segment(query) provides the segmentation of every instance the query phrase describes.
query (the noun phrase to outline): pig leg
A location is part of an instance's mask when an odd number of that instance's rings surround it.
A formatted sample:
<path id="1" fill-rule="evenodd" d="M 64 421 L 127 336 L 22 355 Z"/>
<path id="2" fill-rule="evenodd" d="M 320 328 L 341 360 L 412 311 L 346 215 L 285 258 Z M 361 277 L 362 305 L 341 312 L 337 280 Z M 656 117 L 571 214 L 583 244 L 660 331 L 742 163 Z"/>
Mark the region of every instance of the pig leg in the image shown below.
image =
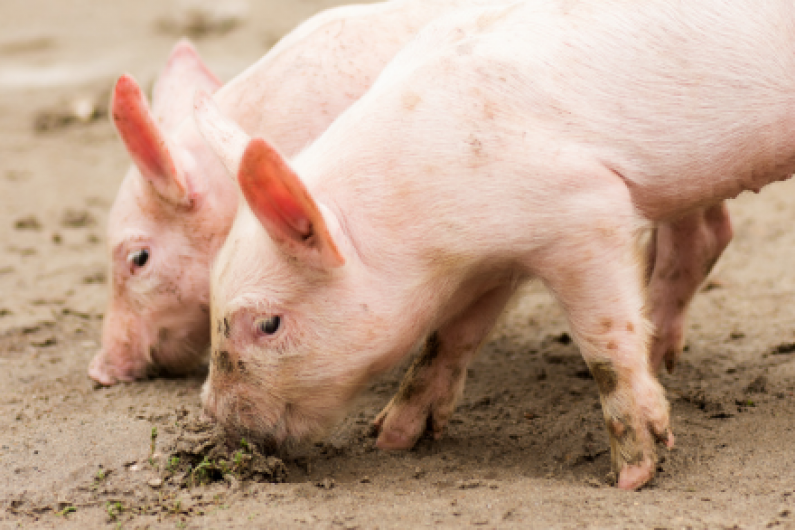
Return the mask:
<path id="1" fill-rule="evenodd" d="M 651 367 L 656 374 L 664 360 L 667 371 L 672 372 L 683 348 L 684 342 L 684 327 L 687 310 L 694 294 L 706 278 L 733 237 L 728 207 L 722 202 L 709 208 L 701 209 L 675 221 L 658 225 L 656 232 L 656 250 L 653 254 L 654 262 L 648 289 L 650 317 L 655 329 L 651 350 Z"/>
<path id="2" fill-rule="evenodd" d="M 439 439 L 463 391 L 467 366 L 485 340 L 515 289 L 506 286 L 488 292 L 451 321 L 442 326 L 427 339 L 424 349 L 407 372 L 397 393 L 374 421 L 375 427 L 381 431 L 376 446 L 386 450 L 410 449 L 427 428 L 435 439 Z"/>
<path id="3" fill-rule="evenodd" d="M 649 367 L 648 346 L 651 339 L 650 327 L 644 316 L 646 250 L 640 239 L 639 220 L 624 189 L 623 196 L 593 194 L 585 208 L 580 200 L 574 216 L 561 212 L 564 233 L 571 235 L 556 242 L 533 260 L 538 273 L 565 309 L 573 335 L 597 384 L 611 445 L 612 467 L 618 478 L 618 486 L 623 489 L 637 489 L 653 478 L 656 466 L 656 442 L 660 441 L 671 447 L 674 438 L 669 429 L 669 410 L 663 389 Z"/>

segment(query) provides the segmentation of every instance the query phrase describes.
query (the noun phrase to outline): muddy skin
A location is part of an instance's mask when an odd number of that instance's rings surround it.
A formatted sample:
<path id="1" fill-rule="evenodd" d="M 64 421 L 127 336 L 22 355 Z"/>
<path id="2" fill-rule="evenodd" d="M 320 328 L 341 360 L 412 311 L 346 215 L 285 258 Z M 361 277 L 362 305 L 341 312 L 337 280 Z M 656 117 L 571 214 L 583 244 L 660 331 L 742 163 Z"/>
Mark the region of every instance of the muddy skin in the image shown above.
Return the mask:
<path id="1" fill-rule="evenodd" d="M 213 363 L 215 368 L 221 373 L 230 373 L 234 371 L 234 365 L 231 360 L 228 351 L 223 350 L 216 352 L 213 356 Z"/>
<path id="2" fill-rule="evenodd" d="M 599 389 L 600 394 L 606 398 L 610 396 L 616 389 L 618 385 L 618 377 L 611 361 L 605 360 L 595 360 L 589 363 L 589 367 Z"/>
<path id="3" fill-rule="evenodd" d="M 423 393 L 427 386 L 428 382 L 417 375 L 423 370 L 432 365 L 441 350 L 441 341 L 439 340 L 438 333 L 434 332 L 428 338 L 423 350 L 413 363 L 406 374 L 395 397 L 394 403 L 397 404 L 408 402 L 416 395 Z"/>
<path id="4" fill-rule="evenodd" d="M 442 345 L 437 332 L 433 332 L 426 341 L 425 347 L 415 363 L 415 367 L 430 366 L 436 358 L 441 350 Z"/>
<path id="5" fill-rule="evenodd" d="M 623 418 L 606 419 L 606 422 L 611 434 L 610 440 L 612 459 L 612 469 L 618 476 L 624 464 L 631 465 L 639 465 L 644 459 L 644 455 L 638 444 L 635 431 Z M 652 459 L 656 461 L 656 455 L 651 455 Z"/>

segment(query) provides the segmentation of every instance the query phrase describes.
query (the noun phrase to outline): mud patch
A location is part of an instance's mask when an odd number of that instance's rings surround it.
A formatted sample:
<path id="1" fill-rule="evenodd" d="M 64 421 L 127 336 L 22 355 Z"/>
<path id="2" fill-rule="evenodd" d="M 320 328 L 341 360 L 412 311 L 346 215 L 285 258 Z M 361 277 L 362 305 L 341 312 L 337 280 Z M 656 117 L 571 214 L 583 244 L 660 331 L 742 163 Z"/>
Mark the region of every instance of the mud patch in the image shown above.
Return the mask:
<path id="1" fill-rule="evenodd" d="M 39 231 L 42 229 L 42 225 L 38 218 L 32 215 L 17 219 L 14 224 L 15 230 L 26 230 Z"/>
<path id="2" fill-rule="evenodd" d="M 159 19 L 156 26 L 159 31 L 177 37 L 185 35 L 195 38 L 200 38 L 212 35 L 222 35 L 231 31 L 240 25 L 245 19 L 248 12 L 248 5 L 246 1 L 238 0 L 223 2 L 212 2 L 205 0 L 182 0 L 177 2 L 174 8 L 170 14 Z"/>
<path id="3" fill-rule="evenodd" d="M 75 210 L 69 209 L 64 212 L 61 221 L 61 226 L 69 228 L 82 228 L 96 224 L 96 220 L 90 212 L 83 210 Z"/>
<path id="4" fill-rule="evenodd" d="M 242 439 L 231 447 L 223 431 L 220 427 L 198 419 L 190 419 L 183 427 L 183 431 L 177 438 L 167 457 L 162 473 L 162 480 L 184 487 L 192 487 L 222 481 L 247 481 L 263 483 L 280 483 L 285 481 L 287 474 L 287 468 L 282 460 L 273 456 L 265 456 L 253 445 Z"/>
<path id="5" fill-rule="evenodd" d="M 57 105 L 39 110 L 35 115 L 33 121 L 33 130 L 38 133 L 44 133 L 58 130 L 77 125 L 85 125 L 105 118 L 109 101 L 110 93 L 109 88 L 90 94 L 82 94 L 63 101 Z"/>

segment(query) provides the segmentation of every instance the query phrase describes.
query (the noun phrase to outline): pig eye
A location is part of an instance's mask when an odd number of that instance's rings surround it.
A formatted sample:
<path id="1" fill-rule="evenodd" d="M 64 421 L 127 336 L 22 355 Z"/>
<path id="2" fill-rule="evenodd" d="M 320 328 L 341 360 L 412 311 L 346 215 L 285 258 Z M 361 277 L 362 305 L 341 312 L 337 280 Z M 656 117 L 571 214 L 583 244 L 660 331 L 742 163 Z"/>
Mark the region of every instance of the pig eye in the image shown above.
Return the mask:
<path id="1" fill-rule="evenodd" d="M 127 259 L 130 264 L 135 267 L 140 268 L 145 266 L 148 261 L 149 257 L 149 250 L 144 248 L 131 251 Z"/>
<path id="2" fill-rule="evenodd" d="M 265 335 L 272 335 L 276 333 L 280 327 L 281 318 L 275 315 L 265 318 L 259 319 L 256 323 L 256 329 L 261 333 Z"/>

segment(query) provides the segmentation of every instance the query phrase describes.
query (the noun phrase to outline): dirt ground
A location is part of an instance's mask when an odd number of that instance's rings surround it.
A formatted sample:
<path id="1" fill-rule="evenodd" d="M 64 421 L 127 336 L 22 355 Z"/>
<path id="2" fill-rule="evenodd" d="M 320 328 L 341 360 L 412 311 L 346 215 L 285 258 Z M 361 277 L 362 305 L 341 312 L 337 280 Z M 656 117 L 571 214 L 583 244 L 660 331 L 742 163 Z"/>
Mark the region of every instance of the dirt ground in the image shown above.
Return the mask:
<path id="1" fill-rule="evenodd" d="M 255 482 L 233 472 L 218 482 L 200 486 L 171 471 L 180 465 L 168 456 L 198 413 L 202 374 L 182 379 L 160 379 L 108 388 L 93 388 L 85 372 L 98 347 L 106 293 L 105 220 L 129 160 L 106 117 L 107 93 L 116 75 L 128 70 L 149 86 L 182 28 L 193 33 L 200 52 L 221 78 L 227 80 L 261 55 L 299 21 L 335 0 L 257 0 L 242 23 L 214 19 L 191 23 L 167 0 L 6 0 L 0 3 L 0 527 L 241 528 L 245 527 L 400 528 L 420 526 L 702 528 L 795 527 L 795 309 L 790 302 L 795 290 L 794 181 L 731 202 L 737 236 L 692 308 L 687 353 L 674 374 L 662 376 L 671 401 L 677 448 L 665 454 L 653 485 L 634 494 L 609 487 L 609 457 L 596 388 L 567 332 L 562 314 L 539 285 L 525 290 L 470 370 L 466 394 L 443 441 L 422 440 L 413 452 L 387 455 L 375 449 L 368 424 L 397 388 L 400 370 L 373 382 L 344 422 L 325 441 L 282 455 L 285 467 L 268 469 L 281 483 Z"/>

